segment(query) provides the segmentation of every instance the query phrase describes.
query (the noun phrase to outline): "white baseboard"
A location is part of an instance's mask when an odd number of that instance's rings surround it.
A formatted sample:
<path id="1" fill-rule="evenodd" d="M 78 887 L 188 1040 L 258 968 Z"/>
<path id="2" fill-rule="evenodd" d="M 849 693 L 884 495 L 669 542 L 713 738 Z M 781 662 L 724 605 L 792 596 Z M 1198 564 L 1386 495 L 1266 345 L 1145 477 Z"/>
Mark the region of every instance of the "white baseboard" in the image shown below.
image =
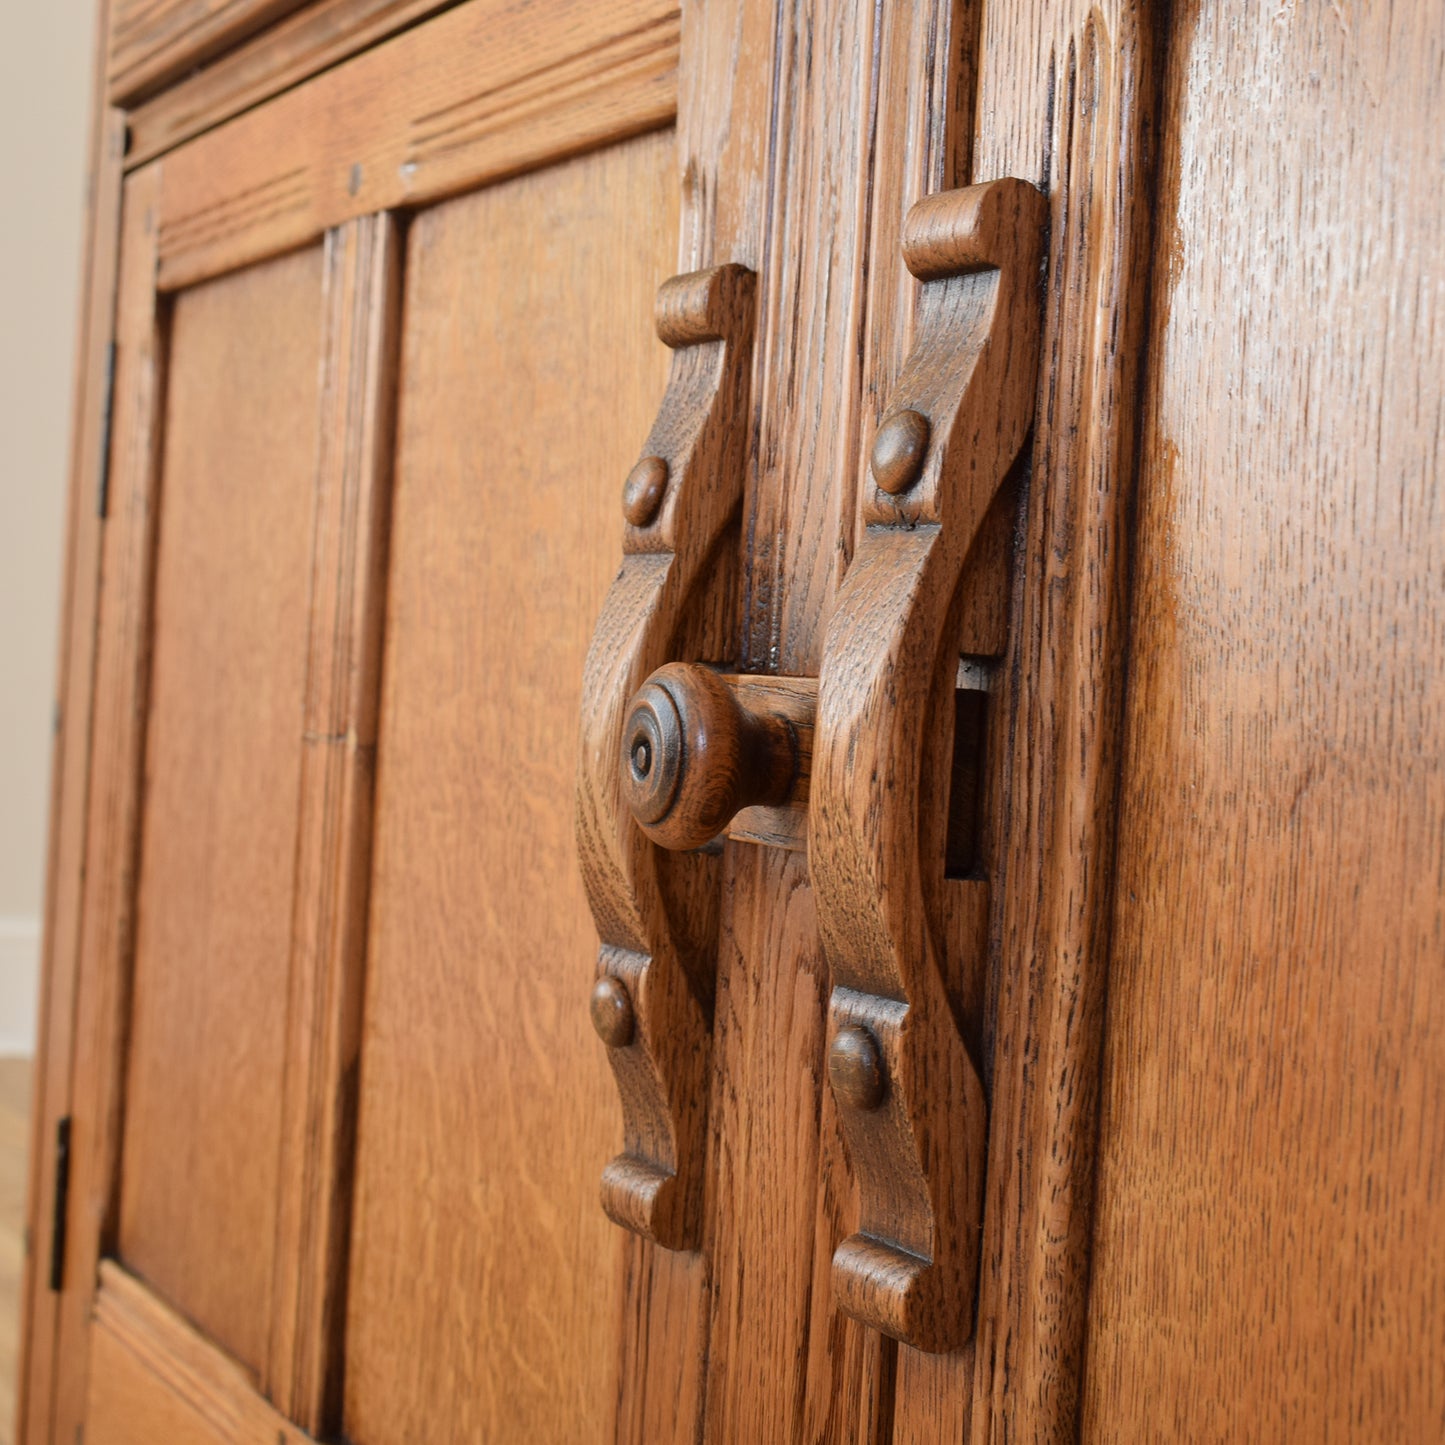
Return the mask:
<path id="1" fill-rule="evenodd" d="M 0 917 L 0 1056 L 34 1056 L 37 1018 L 40 953 L 40 924 L 38 918 Z"/>

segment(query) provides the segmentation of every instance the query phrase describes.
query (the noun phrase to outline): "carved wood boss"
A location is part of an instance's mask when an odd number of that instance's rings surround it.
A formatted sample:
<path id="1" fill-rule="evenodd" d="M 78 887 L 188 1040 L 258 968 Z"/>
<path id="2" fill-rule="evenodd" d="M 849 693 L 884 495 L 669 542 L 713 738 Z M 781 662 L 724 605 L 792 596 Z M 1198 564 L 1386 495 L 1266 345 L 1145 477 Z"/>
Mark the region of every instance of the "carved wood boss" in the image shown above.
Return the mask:
<path id="1" fill-rule="evenodd" d="M 1045 198 L 1022 180 L 1004 180 L 928 197 L 913 208 L 904 229 L 904 262 L 922 284 L 914 344 L 880 425 L 872 455 L 873 484 L 860 487 L 862 534 L 830 624 L 819 685 L 809 818 L 809 863 L 834 984 L 829 1011 L 829 1069 L 860 1194 L 860 1229 L 837 1248 L 832 1266 L 836 1295 L 845 1311 L 901 1340 L 930 1352 L 958 1347 L 970 1333 L 979 1256 L 986 1127 L 984 1091 L 951 1010 L 926 904 L 920 797 L 923 744 L 953 683 L 946 622 L 971 544 L 1031 425 L 1036 387 Z"/>
<path id="2" fill-rule="evenodd" d="M 657 333 L 675 353 L 660 413 L 624 489 L 624 558 L 598 620 L 585 670 L 576 822 L 582 873 L 601 941 L 591 1016 L 607 1047 L 624 1109 L 624 1151 L 603 1171 L 602 1202 L 611 1219 L 669 1248 L 696 1248 L 700 1235 L 711 1019 L 709 981 L 699 977 L 697 928 L 681 910 L 699 908 L 697 879 L 687 883 L 668 875 L 668 860 L 635 819 L 624 794 L 630 780 L 621 753 L 634 694 L 657 667 L 674 659 L 713 566 L 718 544 L 739 510 L 742 495 L 754 312 L 754 274 L 739 265 L 726 265 L 673 278 L 659 290 Z"/>

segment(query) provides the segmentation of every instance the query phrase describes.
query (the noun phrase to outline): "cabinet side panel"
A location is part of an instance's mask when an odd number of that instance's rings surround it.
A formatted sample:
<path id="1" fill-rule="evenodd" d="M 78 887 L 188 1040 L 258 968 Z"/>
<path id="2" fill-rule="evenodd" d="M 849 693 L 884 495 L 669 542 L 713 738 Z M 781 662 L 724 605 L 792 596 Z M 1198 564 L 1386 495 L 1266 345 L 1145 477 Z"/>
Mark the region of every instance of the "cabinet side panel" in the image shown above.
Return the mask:
<path id="1" fill-rule="evenodd" d="M 275 1209 L 302 719 L 321 316 L 320 249 L 314 248 L 183 293 L 174 301 L 163 451 L 131 1034 L 128 1065 L 119 1246 L 122 1259 L 211 1337 L 253 1368 L 264 1360 Z"/>
<path id="2" fill-rule="evenodd" d="M 1089 1335 L 1086 1436 L 1101 1440 L 1439 1440 L 1445 1411 L 1445 993 L 1439 985 L 1445 946 L 1445 491 L 1445 245 L 1440 224 L 1440 179 L 1445 161 L 1445 37 L 1430 4 L 1282 8 L 1176 3 L 1167 75 L 1148 406 L 1141 466 L 1137 576 Z"/>
<path id="3" fill-rule="evenodd" d="M 585 1008 L 597 943 L 575 859 L 572 807 L 581 678 L 590 632 L 621 550 L 620 488 L 662 397 L 668 355 L 652 331 L 654 290 L 672 269 L 677 224 L 673 137 L 662 132 L 436 206 L 413 219 L 408 238 L 378 770 L 346 1355 L 345 1435 L 355 1442 L 610 1439 L 617 1397 L 623 1238 L 598 1205 L 598 1176 L 622 1138 L 616 1088 Z"/>

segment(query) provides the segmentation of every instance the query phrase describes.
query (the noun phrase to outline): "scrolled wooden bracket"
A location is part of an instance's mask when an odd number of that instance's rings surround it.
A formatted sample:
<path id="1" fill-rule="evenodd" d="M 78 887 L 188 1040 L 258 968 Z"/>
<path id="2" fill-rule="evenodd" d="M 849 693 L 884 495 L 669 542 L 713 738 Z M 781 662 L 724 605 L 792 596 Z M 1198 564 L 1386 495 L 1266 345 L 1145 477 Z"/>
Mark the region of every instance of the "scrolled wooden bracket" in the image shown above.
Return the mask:
<path id="1" fill-rule="evenodd" d="M 740 508 L 747 442 L 748 397 L 754 324 L 754 275 L 741 265 L 725 265 L 671 279 L 659 290 L 656 330 L 675 355 L 660 412 L 624 490 L 624 556 L 595 628 L 584 677 L 576 824 L 582 874 L 601 941 L 592 1004 L 592 1019 L 606 1045 L 623 1104 L 624 1150 L 602 1175 L 602 1203 L 612 1220 L 670 1249 L 696 1248 L 700 1233 L 710 1030 L 709 1005 L 686 968 L 680 920 L 672 916 L 659 848 L 642 831 L 628 806 L 619 755 L 630 703 L 646 677 L 672 657 L 681 628 L 720 539 Z"/>
<path id="2" fill-rule="evenodd" d="M 872 448 L 873 484 L 859 488 L 864 533 L 844 580 L 828 633 L 820 676 L 809 819 L 809 858 L 825 948 L 834 974 L 829 1019 L 829 1071 L 860 1193 L 860 1228 L 835 1251 L 832 1278 L 843 1310 L 903 1342 L 931 1352 L 957 1348 L 970 1335 L 979 1257 L 986 1139 L 986 1098 L 946 994 L 928 912 L 920 844 L 922 741 L 935 708 L 947 617 L 971 544 L 1031 425 L 1036 389 L 1040 319 L 1040 270 L 1047 213 L 1044 195 L 1023 181 L 1008 179 L 932 196 L 914 206 L 904 226 L 903 259 L 922 285 L 915 340 Z"/>

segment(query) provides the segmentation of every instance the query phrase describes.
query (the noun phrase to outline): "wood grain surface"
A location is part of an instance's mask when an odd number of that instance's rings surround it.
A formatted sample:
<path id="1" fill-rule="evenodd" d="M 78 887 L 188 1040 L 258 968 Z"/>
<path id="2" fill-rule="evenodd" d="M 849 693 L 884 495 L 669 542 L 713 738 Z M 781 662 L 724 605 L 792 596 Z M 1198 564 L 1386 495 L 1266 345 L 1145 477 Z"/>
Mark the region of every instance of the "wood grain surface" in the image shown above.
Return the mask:
<path id="1" fill-rule="evenodd" d="M 92 1363 L 87 1394 L 87 1440 L 105 1445 L 291 1445 L 310 1445 L 311 1438 L 288 1422 L 258 1391 L 254 1374 L 233 1360 L 111 1260 L 101 1263 L 93 1326 Z"/>
<path id="2" fill-rule="evenodd" d="M 928 754 L 952 753 L 960 651 L 950 620 L 969 557 L 1033 424 L 1041 299 L 1039 285 L 1047 202 L 1027 180 L 1005 179 L 928 196 L 911 207 L 901 251 L 910 272 L 923 281 L 914 346 L 888 399 L 868 478 L 859 481 L 857 501 L 866 521 L 829 625 L 821 673 L 809 835 L 809 863 L 833 985 L 829 1008 L 830 1057 L 851 1036 L 868 1041 L 879 1060 L 880 1086 L 869 1107 L 844 1106 L 840 1115 L 859 1189 L 860 1226 L 833 1255 L 834 1293 L 846 1311 L 901 1341 L 933 1353 L 956 1348 L 972 1334 L 987 1133 L 984 1088 L 946 991 L 943 938 L 929 914 L 926 876 L 943 871 L 944 853 L 927 824 L 949 806 L 941 788 L 926 788 Z"/>
<path id="3" fill-rule="evenodd" d="M 128 103 L 278 18 L 303 6 L 308 0 L 111 0 L 107 52 L 108 99 L 114 104 Z"/>
<path id="4" fill-rule="evenodd" d="M 124 135 L 124 117 L 96 102 L 89 157 L 85 253 L 80 286 L 62 600 L 56 678 L 57 732 L 53 743 L 37 1060 L 32 1092 L 32 1141 L 27 1217 L 30 1244 L 21 1288 L 25 1323 L 20 1358 L 16 1423 L 22 1439 L 48 1422 L 55 1382 L 59 1294 L 48 1289 L 53 1242 L 57 1122 L 71 1112 L 71 1073 L 91 751 L 91 723 L 103 524 L 96 501 L 108 460 L 104 434 L 111 399 Z M 100 95 L 103 44 L 97 43 L 95 95 Z M 96 25 L 103 30 L 106 11 L 100 6 Z"/>
<path id="5" fill-rule="evenodd" d="M 84 1422 L 90 1322 L 99 1262 L 115 1241 L 129 984 L 141 802 L 141 777 L 154 548 L 158 506 L 156 482 L 163 395 L 162 340 L 155 291 L 155 211 L 160 174 L 152 167 L 130 176 L 123 189 L 115 312 L 114 426 L 110 437 L 108 511 L 102 534 L 95 639 L 89 780 L 82 856 L 71 1051 L 68 1058 L 73 1118 L 63 1289 L 58 1298 L 54 1379 L 48 1400 L 32 1395 L 27 1443 L 74 1439 Z"/>
<path id="6" fill-rule="evenodd" d="M 623 1108 L 624 1148 L 602 1174 L 602 1203 L 612 1220 L 669 1248 L 697 1249 L 701 1239 L 717 875 L 708 859 L 674 860 L 646 835 L 624 792 L 634 766 L 627 734 L 635 695 L 671 656 L 709 655 L 721 641 L 715 621 L 730 588 L 717 586 L 717 557 L 734 535 L 741 494 L 754 317 L 755 275 L 745 267 L 728 264 L 670 278 L 657 293 L 657 336 L 674 351 L 666 391 L 631 478 L 654 462 L 667 485 L 643 521 L 627 520 L 621 529 L 623 558 L 595 623 L 582 680 L 575 815 L 578 861 L 599 937 L 597 982 L 622 998 L 634 1024 L 607 1052 Z M 660 731 L 644 745 L 653 781 L 666 776 L 668 752 L 674 753 L 674 782 L 684 740 L 669 750 Z M 678 718 L 676 704 L 653 686 L 666 708 L 649 719 Z"/>
<path id="7" fill-rule="evenodd" d="M 312 496 L 321 346 L 321 252 L 315 247 L 191 290 L 176 300 L 169 327 L 168 379 L 145 749 L 145 787 L 129 1033 L 118 1251 L 127 1265 L 236 1358 L 258 1369 L 266 1356 L 287 1042 L 286 1025 L 301 759 L 297 706 L 304 695 Z"/>
<path id="8" fill-rule="evenodd" d="M 824 1072 L 827 975 L 803 856 L 732 842 L 727 848 L 714 1041 L 712 1288 L 704 1439 L 865 1439 L 887 1414 L 879 1386 L 884 1346 L 832 1306 L 828 1273 L 833 1247 L 850 1226 L 856 1207 Z M 816 677 L 824 619 L 853 524 L 847 473 L 856 444 L 863 312 L 854 290 L 865 271 L 875 16 L 870 8 L 840 3 L 776 8 L 766 58 L 771 77 L 763 164 L 771 197 L 760 275 L 760 343 L 754 391 L 754 438 L 743 523 L 744 586 L 738 648 L 743 671 Z"/>
<path id="9" fill-rule="evenodd" d="M 677 198 L 672 135 L 662 132 L 421 212 L 409 227 L 382 704 L 346 1360 L 345 1433 L 358 1440 L 601 1439 L 611 1434 L 617 1401 L 624 1234 L 599 1209 L 595 1181 L 620 1141 L 616 1093 L 585 1006 L 597 940 L 575 863 L 572 805 L 582 667 L 592 626 L 616 562 L 620 487 L 662 394 L 667 355 L 649 326 L 655 288 L 672 270 Z"/>
<path id="10" fill-rule="evenodd" d="M 990 809 L 998 907 L 991 924 L 997 959 L 986 989 L 993 1031 L 986 1053 L 991 1096 L 989 1162 L 972 1398 L 960 1399 L 936 1368 L 907 1355 L 900 1363 L 899 1404 L 898 1441 L 926 1441 L 964 1431 L 971 1441 L 1075 1440 L 1087 1310 L 1093 1159 L 1106 987 L 1128 579 L 1128 541 L 1152 221 L 1151 160 L 1157 7 L 1083 0 L 1022 0 L 984 7 L 973 176 L 1016 175 L 1034 181 L 1050 196 L 1050 226 L 1037 420 L 1020 532 L 1009 649 L 996 675 L 992 737 L 1012 740 L 990 763 L 1002 771 Z"/>
<path id="11" fill-rule="evenodd" d="M 256 105 L 432 13 L 453 4 L 457 0 L 311 0 L 244 44 L 233 46 L 210 63 L 179 78 L 151 98 L 128 109 L 127 167 L 134 167 L 237 114 Z"/>
<path id="12" fill-rule="evenodd" d="M 1439 973 L 1445 941 L 1445 689 L 1438 664 L 1445 641 L 1445 392 L 1445 234 L 1440 225 L 1445 139 L 1445 41 L 1432 6 L 1407 3 L 1260 10 L 1176 4 L 1167 69 L 1132 654 L 1085 1419 L 1091 1439 L 1438 1441 L 1445 1426 L 1445 999 Z"/>
<path id="13" fill-rule="evenodd" d="M 302 745 L 295 893 L 286 1020 L 286 1066 L 281 1120 L 276 1235 L 263 1392 L 312 1432 L 330 1431 L 338 1418 L 357 1092 L 357 1071 L 371 850 L 371 821 L 389 522 L 402 252 L 399 218 L 385 213 L 348 223 L 327 236 L 323 261 L 318 438 L 314 464 L 305 681 L 300 720 Z"/>
<path id="14" fill-rule="evenodd" d="M 413 207 L 672 121 L 677 105 L 679 21 L 673 0 L 549 0 L 517 10 L 512 0 L 472 0 L 365 52 L 166 156 L 160 239 L 162 289 L 176 289 L 315 239 L 327 228 L 386 208 Z"/>

